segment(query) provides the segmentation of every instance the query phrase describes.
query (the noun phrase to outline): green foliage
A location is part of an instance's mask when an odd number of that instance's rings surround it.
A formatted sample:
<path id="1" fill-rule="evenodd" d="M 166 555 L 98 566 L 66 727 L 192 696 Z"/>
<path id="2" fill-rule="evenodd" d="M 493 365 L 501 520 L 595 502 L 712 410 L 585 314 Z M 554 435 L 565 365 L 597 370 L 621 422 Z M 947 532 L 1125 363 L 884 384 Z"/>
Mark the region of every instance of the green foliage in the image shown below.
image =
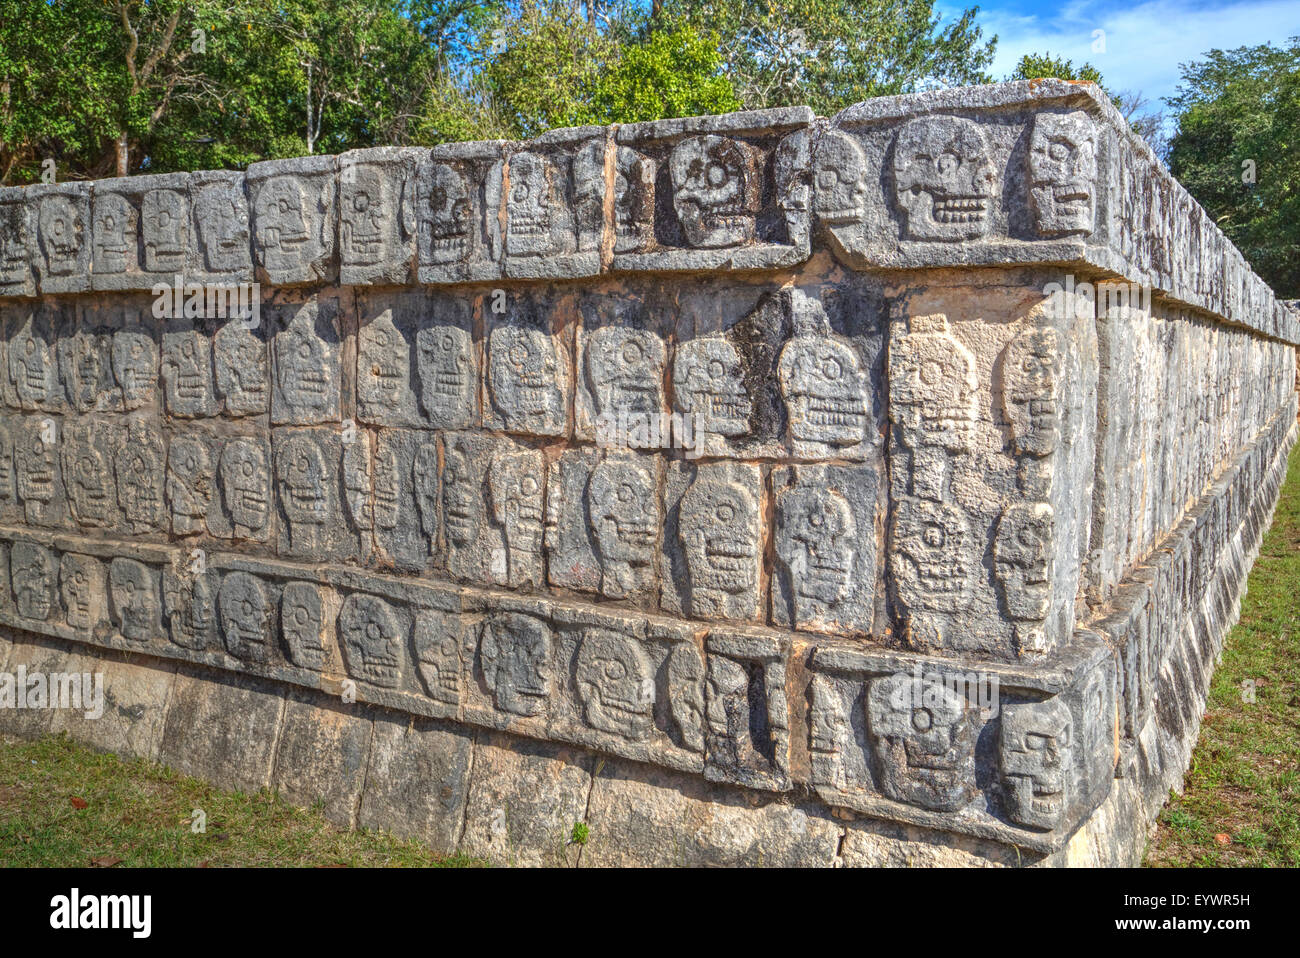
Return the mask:
<path id="1" fill-rule="evenodd" d="M 1026 54 L 1022 56 L 1016 68 L 1008 78 L 1010 80 L 1027 80 L 1045 78 L 1053 78 L 1071 81 L 1084 81 L 1103 86 L 1101 73 L 1093 66 L 1086 62 L 1076 68 L 1070 60 L 1045 54 Z"/>
<path id="2" fill-rule="evenodd" d="M 982 29 L 975 23 L 978 7 L 964 10 L 960 16 L 946 23 L 935 13 L 933 0 L 745 0 L 663 0 L 664 13 L 695 25 L 702 33 L 718 37 L 725 73 L 732 83 L 744 109 L 806 104 L 826 115 L 866 98 L 912 92 L 930 85 L 964 85 L 991 81 L 985 70 L 993 58 L 997 37 L 982 41 Z"/>
<path id="3" fill-rule="evenodd" d="M 589 826 L 585 823 L 580 821 L 574 823 L 571 831 L 570 844 L 585 845 L 588 840 L 590 832 Z"/>
<path id="4" fill-rule="evenodd" d="M 1213 50 L 1199 61 L 1181 66 L 1182 80 L 1177 94 L 1168 101 L 1179 117 L 1169 150 L 1170 169 L 1247 258 L 1258 274 L 1282 297 L 1300 297 L 1300 145 L 1300 38 L 1292 38 L 1287 45 L 1244 47 L 1229 51 Z M 1254 163 L 1254 183 L 1245 182 L 1248 162 Z"/>

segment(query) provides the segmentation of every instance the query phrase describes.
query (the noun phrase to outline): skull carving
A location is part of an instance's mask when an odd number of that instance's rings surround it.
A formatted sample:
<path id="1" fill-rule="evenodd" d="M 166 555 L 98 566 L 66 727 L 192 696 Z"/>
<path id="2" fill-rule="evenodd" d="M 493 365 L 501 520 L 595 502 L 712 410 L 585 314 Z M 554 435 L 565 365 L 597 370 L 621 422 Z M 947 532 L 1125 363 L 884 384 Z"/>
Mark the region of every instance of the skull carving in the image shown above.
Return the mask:
<path id="1" fill-rule="evenodd" d="M 161 636 L 162 628 L 157 579 L 153 571 L 142 563 L 132 559 L 114 558 L 109 565 L 109 592 L 113 619 L 122 637 L 131 642 L 143 644 Z"/>
<path id="2" fill-rule="evenodd" d="M 219 474 L 224 507 L 233 525 L 233 535 L 237 538 L 251 538 L 263 533 L 269 517 L 269 498 L 268 457 L 262 444 L 254 439 L 236 438 L 226 443 L 220 456 Z"/>
<path id="3" fill-rule="evenodd" d="M 266 412 L 269 390 L 266 343 L 240 321 L 232 321 L 225 324 L 214 336 L 215 379 L 218 392 L 224 400 L 226 414 L 230 416 L 258 415 Z"/>
<path id="4" fill-rule="evenodd" d="M 38 621 L 47 621 L 53 603 L 56 569 L 54 554 L 46 547 L 28 542 L 19 541 L 13 543 L 10 558 L 12 572 L 11 576 L 16 609 L 20 617 Z"/>
<path id="5" fill-rule="evenodd" d="M 11 433 L 8 426 L 4 422 L 0 422 L 0 503 L 12 503 L 16 498 L 15 478 L 14 446 Z"/>
<path id="6" fill-rule="evenodd" d="M 389 444 L 381 443 L 374 458 L 373 507 L 375 528 L 382 530 L 392 530 L 397 528 L 402 505 L 400 472 L 396 450 Z"/>
<path id="7" fill-rule="evenodd" d="M 624 327 L 604 326 L 591 333 L 587 340 L 585 357 L 587 378 L 598 416 L 615 416 L 622 412 L 629 414 L 659 414 L 663 408 L 663 374 L 666 362 L 666 351 L 662 340 L 652 332 Z"/>
<path id="8" fill-rule="evenodd" d="M 184 269 L 188 242 L 188 212 L 186 199 L 181 193 L 171 190 L 153 190 L 145 194 L 142 201 L 142 218 L 144 226 L 144 258 L 146 270 L 156 272 L 180 272 Z"/>
<path id="9" fill-rule="evenodd" d="M 898 597 L 907 610 L 924 609 L 942 612 L 960 612 L 968 602 L 973 572 L 977 564 L 973 555 L 974 541 L 965 515 L 953 504 L 903 497 L 896 507 L 893 521 L 891 558 Z"/>
<path id="10" fill-rule="evenodd" d="M 441 163 L 434 163 L 427 182 L 427 193 L 421 206 L 420 224 L 421 238 L 420 247 L 424 263 L 430 265 L 442 265 L 458 263 L 466 258 L 470 245 L 473 207 L 465 176 L 453 166 Z"/>
<path id="11" fill-rule="evenodd" d="M 1021 502 L 1008 505 L 999 520 L 993 543 L 994 572 L 1010 618 L 1018 622 L 1041 623 L 1048 617 L 1052 600 L 1052 578 L 1054 563 L 1054 511 L 1048 502 Z M 1023 651 L 1042 649 L 1043 639 L 1040 628 L 1028 628 L 1016 625 Z"/>
<path id="12" fill-rule="evenodd" d="M 530 428 L 553 431 L 564 426 L 565 417 L 564 400 L 560 386 L 556 347 L 551 337 L 541 329 L 512 325 L 500 325 L 492 330 L 489 340 L 489 381 L 494 406 L 504 421 L 507 431 L 529 431 Z"/>
<path id="13" fill-rule="evenodd" d="M 129 268 L 134 268 L 138 263 L 136 246 L 137 224 L 137 211 L 122 194 L 102 192 L 96 195 L 94 205 L 93 230 L 93 268 L 96 273 L 123 273 Z"/>
<path id="14" fill-rule="evenodd" d="M 14 455 L 17 492 L 24 504 L 27 520 L 31 522 L 43 522 L 53 501 L 59 470 L 59 465 L 56 453 L 57 447 L 52 437 L 45 433 L 41 421 L 23 422 L 16 441 Z"/>
<path id="15" fill-rule="evenodd" d="M 387 234 L 391 231 L 395 205 L 387 180 L 382 171 L 371 166 L 347 165 L 340 177 L 340 225 L 341 254 L 344 263 L 351 265 L 374 265 L 384 259 Z"/>
<path id="16" fill-rule="evenodd" d="M 545 158 L 531 153 L 520 153 L 511 158 L 509 165 L 509 197 L 507 208 L 506 252 L 510 255 L 538 255 L 556 252 L 556 244 L 552 236 L 552 198 L 551 171 Z"/>
<path id="17" fill-rule="evenodd" d="M 82 251 L 85 240 L 85 226 L 79 206 L 74 200 L 62 195 L 53 195 L 41 199 L 38 213 L 40 242 L 51 274 L 61 276 L 74 275 L 82 271 Z"/>
<path id="18" fill-rule="evenodd" d="M 164 490 L 170 509 L 173 534 L 186 535 L 204 531 L 204 523 L 213 495 L 214 471 L 211 453 L 206 443 L 200 439 L 179 436 L 172 439 L 168 451 L 166 484 Z"/>
<path id="19" fill-rule="evenodd" d="M 280 608 L 281 628 L 290 660 L 296 666 L 318 672 L 324 668 L 327 654 L 324 643 L 324 611 L 319 587 L 312 583 L 302 582 L 289 582 L 283 588 Z"/>
<path id="20" fill-rule="evenodd" d="M 503 613 L 490 618 L 483 624 L 479 650 L 481 668 L 498 708 L 517 715 L 530 716 L 539 715 L 545 710 L 550 693 L 552 670 L 550 660 L 552 644 L 551 631 L 546 623 L 533 617 L 518 613 Z"/>
<path id="21" fill-rule="evenodd" d="M 1005 705 L 1002 710 L 999 737 L 999 756 L 1003 780 L 1003 794 L 1007 815 L 1014 822 L 1033 829 L 1050 830 L 1058 825 L 1069 799 L 1068 775 L 1071 767 L 1073 743 L 1072 717 L 1066 705 L 1055 698 L 1044 702 Z"/>
<path id="22" fill-rule="evenodd" d="M 813 448 L 851 446 L 866 441 L 869 416 L 867 384 L 857 354 L 848 346 L 833 339 L 811 335 L 793 338 L 782 348 L 778 368 L 778 381 L 789 412 L 790 432 L 796 444 L 812 444 Z"/>
<path id="23" fill-rule="evenodd" d="M 902 673 L 876 679 L 870 682 L 867 699 L 867 723 L 878 784 L 883 793 L 893 800 L 934 810 L 951 811 L 967 806 L 975 796 L 975 730 L 963 697 L 940 681 Z"/>
<path id="24" fill-rule="evenodd" d="M 292 269 L 299 266 L 308 258 L 313 243 L 309 227 L 305 195 L 302 185 L 291 176 L 270 178 L 261 188 L 257 195 L 254 206 L 257 246 L 259 258 L 268 269 Z"/>
<path id="25" fill-rule="evenodd" d="M 111 358 L 114 377 L 122 392 L 123 408 L 131 410 L 152 404 L 159 367 L 159 354 L 153 339 L 146 331 L 135 329 L 120 329 L 113 334 Z"/>
<path id="26" fill-rule="evenodd" d="M 705 336 L 682 343 L 677 349 L 674 362 L 673 379 L 675 406 L 677 411 L 694 415 L 696 433 L 733 437 L 745 435 L 750 430 L 749 421 L 753 407 L 743 383 L 744 372 L 739 353 L 733 345 L 721 336 Z"/>
<path id="27" fill-rule="evenodd" d="M 843 700 L 834 684 L 825 676 L 818 675 L 813 677 L 811 684 L 811 707 L 809 711 L 809 746 L 813 777 L 816 784 L 844 787 L 844 780 L 842 756 L 849 739 L 850 727 Z"/>
<path id="28" fill-rule="evenodd" d="M 330 517 L 325 454 L 312 435 L 299 433 L 289 437 L 277 450 L 276 461 L 277 483 L 281 506 L 288 525 L 291 550 L 299 554 L 318 548 L 324 537 L 325 526 Z"/>
<path id="29" fill-rule="evenodd" d="M 799 129 L 782 139 L 774 152 L 772 166 L 777 195 L 777 202 L 786 226 L 787 241 L 792 245 L 803 246 L 807 243 L 810 235 L 810 215 L 812 204 L 812 179 L 810 159 L 810 138 L 808 129 Z"/>
<path id="30" fill-rule="evenodd" d="M 1088 234 L 1093 231 L 1095 218 L 1094 194 L 1097 172 L 1095 127 L 1090 117 L 1081 110 L 1069 113 L 1039 113 L 1035 119 L 1028 152 L 1031 206 L 1039 233 L 1046 236 L 1058 236 L 1076 233 Z"/>
<path id="31" fill-rule="evenodd" d="M 102 563 L 97 559 L 87 556 L 64 552 L 61 558 L 59 571 L 60 593 L 68 626 L 88 633 L 103 620 L 105 596 L 105 571 Z"/>
<path id="32" fill-rule="evenodd" d="M 459 625 L 455 615 L 427 609 L 417 612 L 414 625 L 414 644 L 418 669 L 428 695 L 437 701 L 454 706 L 460 703 L 462 682 L 461 639 Z"/>
<path id="33" fill-rule="evenodd" d="M 865 153 L 857 141 L 847 134 L 836 130 L 830 130 L 815 136 L 812 152 L 813 173 L 815 188 L 814 207 L 819 221 L 829 226 L 842 226 L 863 222 L 868 191 L 868 175 Z"/>
<path id="34" fill-rule="evenodd" d="M 104 527 L 112 524 L 112 508 L 115 498 L 111 475 L 111 463 L 107 454 L 96 442 L 90 430 L 84 426 L 67 428 L 65 432 L 62 454 L 66 490 L 73 515 L 79 525 L 90 527 Z"/>
<path id="35" fill-rule="evenodd" d="M 130 423 L 124 444 L 116 452 L 114 460 L 118 500 L 132 532 L 142 532 L 161 528 L 165 516 L 164 489 L 164 471 L 165 455 L 162 439 L 155 429 L 142 423 Z"/>
<path id="36" fill-rule="evenodd" d="M 705 710 L 704 691 L 704 665 L 699 650 L 691 642 L 680 642 L 674 645 L 668 659 L 668 692 L 670 713 L 681 737 L 684 747 L 695 752 L 704 752 L 703 727 Z"/>
<path id="37" fill-rule="evenodd" d="M 929 116 L 912 120 L 899 131 L 894 147 L 893 167 L 897 202 L 902 217 L 903 237 L 907 239 L 952 242 L 983 237 L 988 230 L 990 205 L 997 191 L 997 177 L 986 136 L 979 126 L 970 120 L 953 116 Z"/>
<path id="38" fill-rule="evenodd" d="M 615 253 L 634 252 L 649 242 L 653 235 L 655 162 L 629 148 L 620 146 L 617 150 L 614 191 L 615 233 Z"/>
<path id="39" fill-rule="evenodd" d="M 856 524 L 848 501 L 839 492 L 811 486 L 783 489 L 777 499 L 777 556 L 788 571 L 795 596 L 795 618 L 800 622 L 816 619 L 848 597 L 854 578 L 855 546 L 857 538 Z"/>
<path id="40" fill-rule="evenodd" d="M 412 460 L 412 476 L 416 505 L 423 533 L 429 541 L 431 549 L 435 548 L 438 525 L 439 480 L 437 446 L 431 441 L 425 441 L 418 446 Z"/>
<path id="41" fill-rule="evenodd" d="M 252 663 L 268 662 L 270 651 L 272 608 L 264 587 L 259 579 L 245 572 L 232 572 L 227 574 L 222 582 L 218 596 L 219 615 L 226 648 L 230 655 L 242 661 Z"/>
<path id="42" fill-rule="evenodd" d="M 389 603 L 377 597 L 354 593 L 345 598 L 339 617 L 339 628 L 349 673 L 374 685 L 387 688 L 397 687 L 401 678 L 401 658 L 404 639 L 399 616 Z"/>
<path id="43" fill-rule="evenodd" d="M 470 332 L 460 327 L 448 324 L 439 324 L 420 329 L 416 335 L 417 363 L 421 389 L 421 402 L 426 413 L 434 424 L 450 427 L 466 426 L 475 406 L 476 373 Z"/>
<path id="44" fill-rule="evenodd" d="M 701 248 L 715 248 L 751 242 L 755 235 L 755 225 L 760 197 L 757 151 L 745 142 L 711 135 L 688 138 L 675 146 L 668 162 L 674 191 L 673 204 L 688 245 Z"/>
<path id="45" fill-rule="evenodd" d="M 482 509 L 481 488 L 471 464 L 471 451 L 461 440 L 451 440 L 446 447 L 446 454 L 441 478 L 442 482 L 443 525 L 446 535 L 448 552 L 452 552 L 470 546 L 477 541 Z"/>
<path id="46" fill-rule="evenodd" d="M 0 294 L 11 295 L 20 295 L 34 291 L 31 278 L 30 215 L 25 204 L 19 202 L 0 204 Z"/>
<path id="47" fill-rule="evenodd" d="M 161 370 L 168 410 L 173 416 L 188 417 L 210 416 L 215 412 L 211 347 L 207 336 L 188 321 L 173 324 L 163 332 Z"/>
<path id="48" fill-rule="evenodd" d="M 203 188 L 195 201 L 195 220 L 199 242 L 207 269 L 215 273 L 240 271 L 249 267 L 249 220 L 241 189 L 235 185 L 215 184 Z"/>
<path id="49" fill-rule="evenodd" d="M 601 592 L 607 596 L 620 598 L 644 588 L 653 565 L 654 549 L 661 520 L 656 489 L 649 473 L 634 462 L 607 460 L 595 467 L 588 481 L 586 495 L 588 515 L 602 569 Z"/>
<path id="50" fill-rule="evenodd" d="M 80 329 L 73 336 L 60 339 L 58 347 L 60 365 L 68 400 L 76 411 L 83 413 L 96 410 L 102 397 L 113 387 L 110 356 L 111 340 L 109 335 Z"/>
<path id="51" fill-rule="evenodd" d="M 209 636 L 216 620 L 216 598 L 210 576 L 179 574 L 166 568 L 163 573 L 163 610 L 167 623 L 171 641 L 179 647 L 199 651 L 207 650 L 209 643 Z"/>
<path id="52" fill-rule="evenodd" d="M 42 409 L 47 402 L 54 399 L 55 375 L 54 350 L 49 343 L 34 314 L 29 313 L 23 324 L 9 340 L 7 357 L 9 377 L 23 409 Z"/>
<path id="53" fill-rule="evenodd" d="M 688 573 L 690 614 L 699 617 L 747 617 L 755 611 L 760 560 L 758 545 L 759 533 L 758 510 L 754 496 L 738 482 L 699 476 L 681 498 L 679 527 Z"/>
<path id="54" fill-rule="evenodd" d="M 380 415 L 386 412 L 395 412 L 402 407 L 409 392 L 410 351 L 406 339 L 394 324 L 391 310 L 384 310 L 380 315 L 360 329 L 358 336 L 357 397 L 362 410 L 371 415 Z"/>
<path id="55" fill-rule="evenodd" d="M 544 461 L 540 452 L 522 451 L 513 453 L 499 453 L 493 457 L 488 473 L 488 488 L 493 520 L 504 532 L 507 557 L 506 584 L 516 586 L 539 579 L 543 521 L 542 483 L 539 477 L 544 475 Z"/>
<path id="56" fill-rule="evenodd" d="M 1058 447 L 1061 437 L 1060 407 L 1062 379 L 1062 353 L 1060 333 L 1055 328 L 1027 326 L 1014 337 L 1004 351 L 1002 361 L 1003 405 L 1011 426 L 1015 450 L 1019 454 L 1041 457 L 1049 455 Z"/>
<path id="57" fill-rule="evenodd" d="M 274 345 L 278 387 L 285 403 L 292 411 L 297 421 L 323 418 L 336 404 L 335 370 L 334 357 L 315 329 L 316 309 L 304 308 L 298 310 L 286 327 L 275 336 Z"/>
<path id="58" fill-rule="evenodd" d="M 585 632 L 578 648 L 575 667 L 577 694 L 583 706 L 586 723 L 596 729 L 636 741 L 645 739 L 651 733 L 654 681 L 650 661 L 638 642 L 608 629 L 590 629 Z"/>

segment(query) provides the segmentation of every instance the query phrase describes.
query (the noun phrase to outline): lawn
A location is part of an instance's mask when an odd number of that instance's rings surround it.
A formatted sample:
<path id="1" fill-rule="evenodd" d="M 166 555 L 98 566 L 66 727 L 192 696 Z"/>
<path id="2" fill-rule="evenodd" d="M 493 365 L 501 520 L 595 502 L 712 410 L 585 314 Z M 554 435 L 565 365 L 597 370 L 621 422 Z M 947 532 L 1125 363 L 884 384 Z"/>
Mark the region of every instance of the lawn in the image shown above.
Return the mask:
<path id="1" fill-rule="evenodd" d="M 420 844 L 369 831 L 345 831 L 328 822 L 319 811 L 294 809 L 268 790 L 252 794 L 223 791 L 145 760 L 124 760 L 89 749 L 61 736 L 49 736 L 34 742 L 0 740 L 0 866 L 160 866 L 164 867 L 275 866 L 457 866 L 478 864 L 467 859 L 439 857 Z M 200 831 L 196 809 L 205 815 Z"/>
<path id="2" fill-rule="evenodd" d="M 1147 866 L 1300 866 L 1300 448 L 1293 450 L 1275 516 L 1249 578 L 1240 621 L 1226 640 L 1222 661 L 1215 673 L 1200 734 L 1182 796 L 1173 795 L 1159 818 L 1158 831 L 1146 851 Z"/>

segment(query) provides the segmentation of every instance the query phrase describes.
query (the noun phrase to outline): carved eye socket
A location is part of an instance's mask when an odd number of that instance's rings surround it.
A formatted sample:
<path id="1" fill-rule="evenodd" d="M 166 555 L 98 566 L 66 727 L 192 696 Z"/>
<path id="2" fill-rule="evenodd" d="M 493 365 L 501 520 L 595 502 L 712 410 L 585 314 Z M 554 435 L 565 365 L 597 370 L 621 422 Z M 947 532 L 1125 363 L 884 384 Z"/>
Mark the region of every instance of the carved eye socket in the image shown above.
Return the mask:
<path id="1" fill-rule="evenodd" d="M 726 369 L 724 364 L 718 360 L 713 360 L 708 363 L 707 369 L 709 377 L 715 380 L 721 379 L 725 375 Z"/>
<path id="2" fill-rule="evenodd" d="M 818 174 L 817 184 L 820 189 L 833 189 L 838 185 L 839 179 L 838 174 L 832 170 L 824 170 Z"/>
<path id="3" fill-rule="evenodd" d="M 433 209 L 438 210 L 442 208 L 447 202 L 447 193 L 442 187 L 435 187 L 430 191 L 429 204 Z"/>
<path id="4" fill-rule="evenodd" d="M 619 486 L 617 494 L 619 501 L 625 503 L 633 501 L 636 497 L 636 492 L 630 484 L 625 483 Z"/>
<path id="5" fill-rule="evenodd" d="M 79 586 L 83 586 L 87 583 L 87 578 L 84 572 L 79 571 L 74 573 L 73 580 L 75 585 Z"/>
<path id="6" fill-rule="evenodd" d="M 240 473 L 246 478 L 252 476 L 254 471 L 253 463 L 249 460 L 245 460 L 240 463 Z"/>
<path id="7" fill-rule="evenodd" d="M 373 622 L 370 622 L 366 624 L 365 633 L 368 639 L 373 640 L 382 638 L 382 633 L 377 624 Z"/>
<path id="8" fill-rule="evenodd" d="M 946 544 L 946 532 L 940 525 L 927 525 L 922 534 L 922 538 L 926 545 L 936 549 L 941 548 Z"/>
<path id="9" fill-rule="evenodd" d="M 620 681 L 625 678 L 627 674 L 627 670 L 623 663 L 616 660 L 609 660 L 605 662 L 603 670 L 605 678 L 611 681 Z"/>
<path id="10" fill-rule="evenodd" d="M 512 346 L 508 353 L 509 358 L 512 363 L 517 366 L 522 366 L 528 358 L 529 352 L 526 346 L 521 342 Z"/>
<path id="11" fill-rule="evenodd" d="M 358 212 L 363 212 L 367 210 L 370 204 L 369 198 L 367 194 L 363 192 L 358 192 L 354 197 L 353 202 L 354 210 Z"/>
<path id="12" fill-rule="evenodd" d="M 455 640 L 450 638 L 445 638 L 439 646 L 439 650 L 443 656 L 449 657 L 455 654 L 457 650 Z"/>
<path id="13" fill-rule="evenodd" d="M 307 471 L 309 464 L 309 457 L 304 453 L 297 458 L 295 465 L 298 471 L 303 472 Z"/>
<path id="14" fill-rule="evenodd" d="M 639 345 L 630 341 L 624 345 L 622 352 L 622 358 L 625 363 L 632 364 L 640 362 L 643 356 L 642 351 Z"/>
<path id="15" fill-rule="evenodd" d="M 520 488 L 525 495 L 532 495 L 537 492 L 539 488 L 539 484 L 535 477 L 527 476 L 522 480 Z"/>
<path id="16" fill-rule="evenodd" d="M 930 730 L 934 723 L 932 714 L 929 709 L 923 708 L 914 708 L 912 712 L 912 724 L 914 729 L 920 732 L 925 732 Z"/>
<path id="17" fill-rule="evenodd" d="M 1062 160 L 1067 158 L 1071 151 L 1070 147 L 1065 143 L 1061 141 L 1053 141 L 1048 148 L 1048 153 L 1051 158 L 1055 160 Z"/>
<path id="18" fill-rule="evenodd" d="M 309 620 L 309 616 L 307 610 L 301 606 L 294 609 L 291 617 L 294 623 L 299 626 L 303 626 L 307 624 Z"/>
<path id="19" fill-rule="evenodd" d="M 444 471 L 444 477 L 447 483 L 454 483 L 460 481 L 460 476 L 458 470 L 452 466 L 448 466 Z"/>
<path id="20" fill-rule="evenodd" d="M 529 189 L 526 183 L 520 182 L 513 188 L 511 197 L 514 202 L 519 203 L 523 203 L 528 200 L 530 193 Z"/>
<path id="21" fill-rule="evenodd" d="M 309 344 L 305 341 L 301 341 L 297 351 L 299 357 L 303 359 L 309 359 L 311 356 L 311 349 Z"/>
<path id="22" fill-rule="evenodd" d="M 453 338 L 448 334 L 444 334 L 440 339 L 439 344 L 442 350 L 449 352 L 453 350 L 454 346 Z"/>
<path id="23" fill-rule="evenodd" d="M 735 515 L 735 509 L 731 505 L 723 504 L 716 511 L 716 515 L 719 521 L 726 523 L 731 521 Z"/>
<path id="24" fill-rule="evenodd" d="M 960 158 L 951 152 L 945 152 L 938 157 L 935 164 L 939 173 L 945 175 L 953 172 L 957 170 L 961 163 Z"/>
<path id="25" fill-rule="evenodd" d="M 930 385 L 935 385 L 942 379 L 943 373 L 943 367 L 941 363 L 935 361 L 923 362 L 920 369 L 920 377 L 923 383 Z"/>
<path id="26" fill-rule="evenodd" d="M 823 376 L 828 380 L 837 380 L 841 377 L 843 370 L 839 361 L 832 357 L 826 357 L 821 364 L 821 371 Z"/>
<path id="27" fill-rule="evenodd" d="M 809 525 L 818 530 L 825 522 L 825 517 L 820 511 L 813 511 L 808 517 L 808 521 Z"/>
<path id="28" fill-rule="evenodd" d="M 707 182 L 710 186 L 715 188 L 721 186 L 729 178 L 729 174 L 726 168 L 720 163 L 713 162 L 708 165 L 706 173 Z"/>

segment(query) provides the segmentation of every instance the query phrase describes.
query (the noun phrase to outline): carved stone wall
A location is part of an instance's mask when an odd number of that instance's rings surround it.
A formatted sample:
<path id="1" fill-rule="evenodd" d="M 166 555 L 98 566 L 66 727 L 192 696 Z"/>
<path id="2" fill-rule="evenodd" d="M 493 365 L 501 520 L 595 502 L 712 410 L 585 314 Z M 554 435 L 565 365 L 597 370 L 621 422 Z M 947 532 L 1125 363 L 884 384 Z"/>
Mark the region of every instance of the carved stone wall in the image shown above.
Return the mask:
<path id="1" fill-rule="evenodd" d="M 197 173 L 0 190 L 0 657 L 9 668 L 103 670 L 114 707 L 104 720 L 0 710 L 0 724 L 23 735 L 65 726 L 88 741 L 241 786 L 271 785 L 344 821 L 416 832 L 438 847 L 522 862 L 558 861 L 573 820 L 592 823 L 586 863 L 1129 862 L 1140 853 L 1149 821 L 1186 766 L 1214 661 L 1270 513 L 1295 433 L 1295 351 L 1300 324 L 1091 87 L 1037 81 L 868 101 L 825 121 L 801 108 L 554 132 L 527 143 L 471 143 L 256 163 L 245 173 Z M 222 285 L 261 283 L 254 316 L 232 315 L 213 297 Z"/>

